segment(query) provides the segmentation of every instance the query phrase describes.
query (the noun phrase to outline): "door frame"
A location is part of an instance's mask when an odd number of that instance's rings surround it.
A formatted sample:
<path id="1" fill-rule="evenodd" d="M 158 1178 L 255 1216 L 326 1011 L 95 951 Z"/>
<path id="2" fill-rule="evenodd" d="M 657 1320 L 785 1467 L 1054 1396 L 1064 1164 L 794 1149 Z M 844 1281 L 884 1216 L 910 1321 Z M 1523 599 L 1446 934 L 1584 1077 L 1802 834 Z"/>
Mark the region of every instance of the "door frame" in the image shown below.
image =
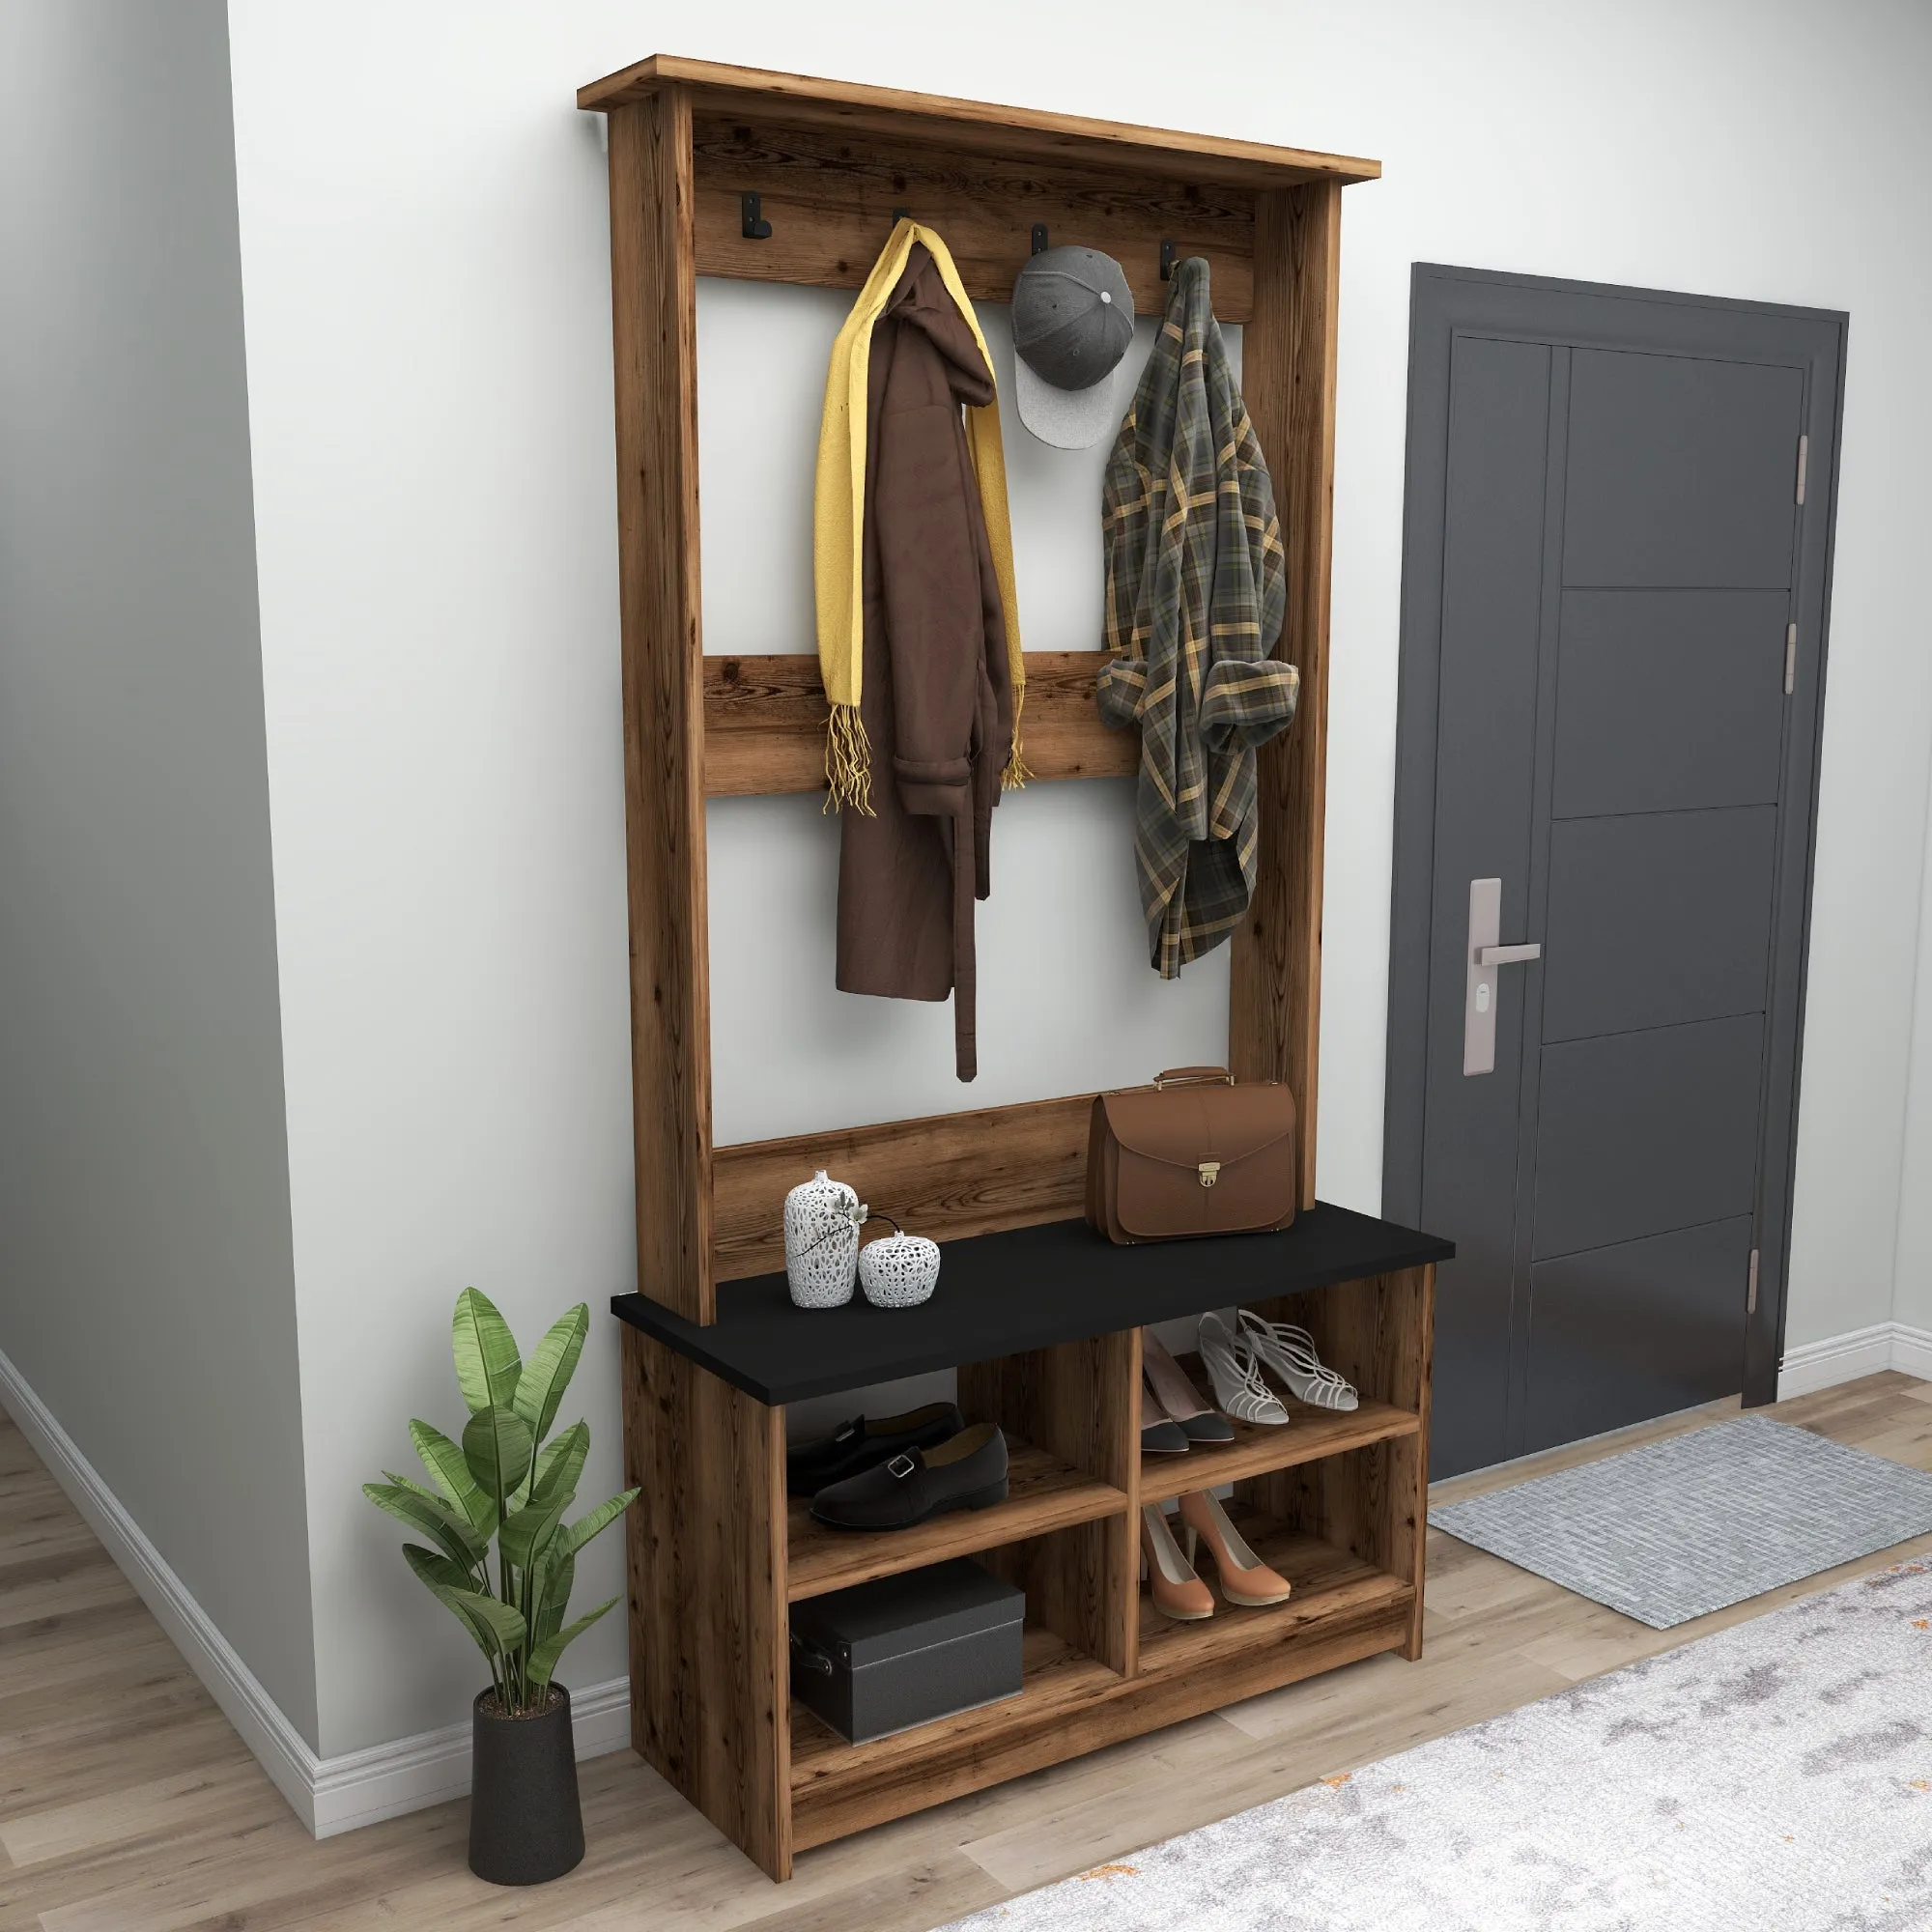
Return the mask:
<path id="1" fill-rule="evenodd" d="M 1807 803 L 1802 816 L 1780 806 L 1768 1050 L 1755 1218 L 1759 1269 L 1757 1309 L 1747 1317 L 1743 1399 L 1747 1406 L 1775 1401 L 1785 1330 L 1794 1173 L 1848 317 L 1842 312 L 1417 263 L 1412 273 L 1389 972 L 1383 1180 L 1384 1214 L 1413 1226 L 1421 1215 L 1435 802 L 1435 768 L 1452 352 L 1459 333 L 1573 346 L 1695 355 L 1700 346 L 1727 359 L 1761 360 L 1804 369 L 1808 457 L 1805 500 L 1799 518 L 1796 601 L 1800 625 L 1796 681 L 1786 717 L 1782 797 Z M 1756 346 L 1737 346 L 1741 319 L 1762 319 Z"/>

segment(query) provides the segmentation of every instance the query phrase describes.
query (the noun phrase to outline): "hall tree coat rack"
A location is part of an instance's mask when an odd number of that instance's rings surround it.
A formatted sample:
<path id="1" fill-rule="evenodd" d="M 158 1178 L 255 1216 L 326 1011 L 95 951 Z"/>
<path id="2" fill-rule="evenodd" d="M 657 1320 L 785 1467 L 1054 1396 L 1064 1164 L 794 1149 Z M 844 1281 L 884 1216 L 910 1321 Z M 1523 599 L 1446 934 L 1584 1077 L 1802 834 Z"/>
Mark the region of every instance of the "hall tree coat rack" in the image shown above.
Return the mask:
<path id="1" fill-rule="evenodd" d="M 582 89 L 579 105 L 609 114 L 639 1293 L 621 1297 L 626 1478 L 643 1492 L 627 1520 L 634 1745 L 775 1879 L 789 1875 L 793 1852 L 1384 1649 L 1419 1655 L 1433 1269 L 1447 1244 L 1317 1202 L 1313 1196 L 1337 281 L 1342 187 L 1379 174 L 1365 160 L 658 56 Z M 1249 915 L 1232 939 L 1229 1064 L 1237 1076 L 1286 1081 L 1298 1102 L 1303 1213 L 1287 1233 L 1162 1247 L 1110 1248 L 1081 1227 L 1089 1095 L 735 1146 L 712 1146 L 705 832 L 707 797 L 822 789 L 826 708 L 815 655 L 705 658 L 700 638 L 695 279 L 701 274 L 857 290 L 903 209 L 944 234 L 971 297 L 1004 303 L 1038 228 L 1120 260 L 1142 314 L 1164 308 L 1163 271 L 1176 256 L 1207 256 L 1218 316 L 1244 325 L 1244 395 L 1273 477 L 1287 552 L 1290 605 L 1278 652 L 1301 669 L 1299 716 L 1261 755 L 1261 869 Z M 852 1747 L 787 1696 L 787 1603 L 965 1552 L 1026 1588 L 1025 1687 L 1019 1697 Z M 784 1403 L 952 1365 L 968 1417 L 999 1420 L 1012 1446 L 1009 1502 L 885 1536 L 824 1532 L 784 1496 Z M 1309 1325 L 1364 1400 L 1351 1415 L 1300 1409 L 1287 1429 L 1246 1429 L 1229 1450 L 1141 1470 L 1139 1324 L 1238 1300 Z M 947 1247 L 938 1295 L 918 1310 L 796 1312 L 784 1296 L 780 1208 L 785 1189 L 822 1165 Z M 1296 1585 L 1289 1605 L 1168 1625 L 1140 1601 L 1137 1509 L 1206 1481 L 1230 1482 L 1249 1540 Z M 1029 652 L 1025 750 L 1037 782 L 1133 772 L 1138 744 L 1100 725 L 1093 694 L 1102 652 Z"/>

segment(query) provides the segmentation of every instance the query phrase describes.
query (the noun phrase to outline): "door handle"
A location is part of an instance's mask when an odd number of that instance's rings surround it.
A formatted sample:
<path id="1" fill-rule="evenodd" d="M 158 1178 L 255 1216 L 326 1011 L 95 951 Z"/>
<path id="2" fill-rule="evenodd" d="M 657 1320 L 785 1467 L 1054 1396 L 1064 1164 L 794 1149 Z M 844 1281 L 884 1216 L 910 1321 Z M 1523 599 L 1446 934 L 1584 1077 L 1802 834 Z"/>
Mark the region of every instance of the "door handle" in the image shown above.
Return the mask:
<path id="1" fill-rule="evenodd" d="M 1533 961 L 1542 957 L 1541 943 L 1499 944 L 1501 879 L 1493 878 L 1470 881 L 1465 988 L 1463 1074 L 1469 1076 L 1492 1073 L 1495 1064 L 1496 968 L 1504 965 Z"/>

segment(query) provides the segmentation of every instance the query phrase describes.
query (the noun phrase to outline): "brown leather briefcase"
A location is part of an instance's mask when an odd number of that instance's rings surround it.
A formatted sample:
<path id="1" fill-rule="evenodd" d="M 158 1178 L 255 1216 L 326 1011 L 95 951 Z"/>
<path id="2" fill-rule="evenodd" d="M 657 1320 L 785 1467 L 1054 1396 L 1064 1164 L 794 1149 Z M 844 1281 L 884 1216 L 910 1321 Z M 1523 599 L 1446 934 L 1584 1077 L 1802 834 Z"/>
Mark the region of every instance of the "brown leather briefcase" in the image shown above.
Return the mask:
<path id="1" fill-rule="evenodd" d="M 1087 1175 L 1087 1220 L 1118 1244 L 1283 1228 L 1293 1221 L 1298 1199 L 1294 1101 L 1289 1089 L 1275 1082 L 1236 1083 L 1224 1067 L 1187 1067 L 1163 1071 L 1150 1087 L 1099 1094 L 1093 1105 Z"/>

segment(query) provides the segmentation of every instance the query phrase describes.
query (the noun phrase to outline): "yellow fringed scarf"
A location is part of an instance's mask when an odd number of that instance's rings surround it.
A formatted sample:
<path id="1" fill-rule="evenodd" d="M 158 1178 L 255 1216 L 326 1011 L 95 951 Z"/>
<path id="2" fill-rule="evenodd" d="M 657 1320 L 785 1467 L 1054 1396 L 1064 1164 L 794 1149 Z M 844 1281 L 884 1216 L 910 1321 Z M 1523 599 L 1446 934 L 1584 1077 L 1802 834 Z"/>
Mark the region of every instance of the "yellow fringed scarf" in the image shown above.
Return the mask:
<path id="1" fill-rule="evenodd" d="M 832 808 L 848 804 L 869 813 L 870 751 L 859 712 L 862 686 L 864 496 L 867 466 L 867 385 L 872 329 L 904 270 L 915 243 L 924 243 L 991 371 L 992 359 L 949 250 L 937 233 L 906 217 L 898 222 L 834 343 L 828 375 L 817 462 L 814 509 L 814 567 L 821 676 L 831 707 L 826 764 Z M 998 399 L 967 412 L 968 440 L 1005 621 L 1014 725 L 1012 750 L 1001 781 L 1007 789 L 1022 784 L 1029 775 L 1021 759 L 1019 728 L 1025 675 L 1016 602 Z"/>

